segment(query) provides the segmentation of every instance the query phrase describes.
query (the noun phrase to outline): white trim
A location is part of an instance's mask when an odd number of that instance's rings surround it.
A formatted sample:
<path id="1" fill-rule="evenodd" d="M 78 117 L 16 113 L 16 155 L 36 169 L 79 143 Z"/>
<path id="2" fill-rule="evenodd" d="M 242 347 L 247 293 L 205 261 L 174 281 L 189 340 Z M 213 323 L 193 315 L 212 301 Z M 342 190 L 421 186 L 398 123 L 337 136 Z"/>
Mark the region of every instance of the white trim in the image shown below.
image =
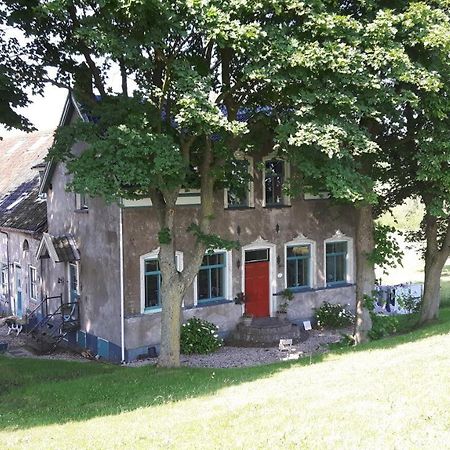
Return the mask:
<path id="1" fill-rule="evenodd" d="M 253 179 L 254 175 L 254 158 L 250 156 L 244 155 L 240 152 L 235 152 L 235 159 L 240 160 L 247 160 L 249 163 L 248 168 L 248 172 L 251 178 L 251 179 L 248 183 L 248 207 L 253 208 L 255 204 L 254 197 L 254 183 Z M 224 209 L 229 209 L 228 200 L 228 189 L 224 189 Z M 233 209 L 238 209 L 237 207 Z"/>
<path id="2" fill-rule="evenodd" d="M 145 274 L 144 276 L 145 268 L 145 261 L 152 259 L 158 259 L 160 250 L 159 247 L 146 254 L 140 256 L 140 310 L 141 314 L 150 314 L 154 313 L 161 312 L 162 307 L 156 307 L 152 309 L 145 311 Z M 177 251 L 175 252 L 176 266 L 178 272 L 182 272 L 184 267 L 183 252 Z"/>
<path id="3" fill-rule="evenodd" d="M 31 265 L 29 265 L 28 276 L 28 277 L 29 299 L 35 301 L 39 300 L 38 299 L 38 289 L 39 285 L 38 274 L 37 268 Z M 36 282 L 36 297 L 32 297 L 32 283 L 31 270 L 35 270 Z"/>
<path id="4" fill-rule="evenodd" d="M 276 310 L 276 303 L 274 295 L 277 291 L 277 286 L 276 245 L 264 239 L 261 236 L 253 242 L 242 247 L 241 252 L 241 282 L 242 290 L 245 294 L 245 251 L 252 250 L 269 249 L 269 313 L 270 317 L 274 317 Z"/>
<path id="5" fill-rule="evenodd" d="M 326 272 L 326 243 L 343 242 L 347 242 L 346 272 L 346 283 L 352 284 L 354 281 L 354 270 L 355 266 L 354 261 L 354 251 L 353 238 L 349 237 L 344 234 L 338 229 L 335 234 L 331 237 L 324 240 L 323 249 L 323 267 L 324 287 L 327 287 Z"/>
<path id="6" fill-rule="evenodd" d="M 81 292 L 80 283 L 80 266 L 78 261 L 70 261 L 66 263 L 66 268 L 67 290 L 67 303 L 71 303 L 71 286 L 70 265 L 74 265 L 76 270 L 77 284 L 77 288 L 76 292 L 79 298 Z"/>
<path id="7" fill-rule="evenodd" d="M 278 160 L 283 162 L 283 187 L 285 182 L 289 180 L 290 176 L 290 164 L 284 159 L 275 154 L 277 153 L 273 152 L 268 155 L 262 158 L 263 167 L 262 172 L 262 206 L 266 208 L 266 202 L 265 179 L 265 174 L 266 170 L 265 167 L 266 161 L 274 160 Z M 267 207 L 278 206 L 291 206 L 291 198 L 283 192 L 283 202 L 278 205 L 270 205 Z"/>
<path id="8" fill-rule="evenodd" d="M 14 315 L 18 316 L 17 305 L 17 294 L 18 290 L 17 281 L 18 277 L 17 276 L 17 268 L 21 269 L 20 270 L 20 291 L 22 295 L 22 316 L 25 309 L 24 307 L 23 276 L 22 271 L 22 267 L 20 263 L 15 261 L 16 262 L 13 262 L 13 294 L 14 306 L 13 311 Z"/>
<path id="9" fill-rule="evenodd" d="M 45 248 L 53 262 L 58 262 L 59 260 L 55 248 L 54 248 L 51 236 L 47 233 L 43 233 L 43 236 L 39 244 L 39 245 L 36 256 L 38 259 L 42 256 L 44 249 Z"/>
<path id="10" fill-rule="evenodd" d="M 225 253 L 225 280 L 224 287 L 225 291 L 224 294 L 224 298 L 228 300 L 232 299 L 232 280 L 233 282 L 232 273 L 232 251 L 223 249 L 217 249 L 213 250 L 213 254 L 221 253 Z M 198 306 L 198 285 L 197 283 L 198 275 L 196 275 L 193 282 L 194 307 Z M 205 306 L 209 303 L 205 302 Z"/>
<path id="11" fill-rule="evenodd" d="M 190 205 L 201 205 L 201 194 L 200 189 L 181 189 L 178 197 L 176 203 L 177 206 Z M 122 205 L 124 208 L 147 207 L 152 206 L 152 202 L 150 198 L 142 198 L 144 199 L 132 200 L 126 199 L 122 199 Z"/>
<path id="12" fill-rule="evenodd" d="M 120 304 L 121 326 L 121 361 L 124 362 L 125 360 L 125 307 L 124 284 L 124 268 L 123 259 L 124 255 L 123 242 L 123 208 L 119 208 L 119 256 L 120 290 Z"/>
<path id="13" fill-rule="evenodd" d="M 310 281 L 309 288 L 317 288 L 317 282 L 316 249 L 316 242 L 313 240 L 306 237 L 300 233 L 297 237 L 290 241 L 284 244 L 284 287 L 287 288 L 287 248 L 291 246 L 302 245 L 310 245 L 310 266 L 309 270 L 310 272 L 309 277 Z"/>
<path id="14" fill-rule="evenodd" d="M 314 194 L 306 192 L 304 194 L 304 200 L 320 200 L 327 199 L 331 198 L 331 194 L 328 192 L 324 192 L 326 191 L 322 192 L 317 193 L 319 194 Z"/>

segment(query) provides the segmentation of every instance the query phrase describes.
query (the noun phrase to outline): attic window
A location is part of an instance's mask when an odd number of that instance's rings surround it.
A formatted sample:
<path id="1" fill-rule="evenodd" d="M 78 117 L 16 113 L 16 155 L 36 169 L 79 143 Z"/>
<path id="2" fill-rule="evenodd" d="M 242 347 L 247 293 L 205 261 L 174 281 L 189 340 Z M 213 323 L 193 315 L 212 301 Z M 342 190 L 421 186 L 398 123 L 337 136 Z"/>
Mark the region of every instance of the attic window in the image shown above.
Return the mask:
<path id="1" fill-rule="evenodd" d="M 78 210 L 86 210 L 88 209 L 87 198 L 86 194 L 82 193 L 75 193 L 75 209 Z"/>
<path id="2" fill-rule="evenodd" d="M 28 240 L 25 239 L 23 243 L 23 251 L 25 252 L 29 251 L 29 245 Z"/>

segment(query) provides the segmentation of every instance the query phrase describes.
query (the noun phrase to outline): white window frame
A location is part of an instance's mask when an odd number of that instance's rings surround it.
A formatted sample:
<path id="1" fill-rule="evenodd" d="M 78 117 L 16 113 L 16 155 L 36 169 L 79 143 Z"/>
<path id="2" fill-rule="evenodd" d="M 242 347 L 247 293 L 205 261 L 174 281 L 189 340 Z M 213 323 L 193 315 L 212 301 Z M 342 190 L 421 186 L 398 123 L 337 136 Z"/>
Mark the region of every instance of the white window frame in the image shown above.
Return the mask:
<path id="1" fill-rule="evenodd" d="M 339 287 L 339 283 L 333 286 L 327 286 L 326 273 L 327 268 L 326 265 L 326 245 L 330 243 L 347 242 L 346 271 L 346 284 L 354 284 L 354 253 L 353 238 L 347 236 L 338 230 L 335 235 L 327 239 L 325 239 L 323 249 L 323 267 L 324 287 L 328 288 Z"/>
<path id="2" fill-rule="evenodd" d="M 32 300 L 37 301 L 39 293 L 38 295 L 39 282 L 37 268 L 31 265 L 29 265 L 28 277 L 29 279 L 29 298 Z M 34 271 L 35 275 L 35 283 L 34 281 L 35 289 L 34 297 L 33 295 L 33 284 L 32 271 Z"/>
<path id="3" fill-rule="evenodd" d="M 71 261 L 66 264 L 66 268 L 67 290 L 67 303 L 71 302 L 71 286 L 70 269 L 70 265 L 74 265 L 76 267 L 77 285 L 77 293 L 79 297 L 81 293 L 80 272 L 80 266 L 79 261 Z"/>
<path id="4" fill-rule="evenodd" d="M 265 166 L 267 161 L 274 160 L 278 160 L 283 162 L 284 166 L 283 170 L 284 174 L 283 184 L 290 179 L 290 164 L 284 159 L 280 157 L 273 153 L 272 153 L 262 158 L 263 167 L 262 174 L 262 206 L 270 208 L 274 207 L 274 208 L 286 206 L 291 206 L 291 200 L 290 196 L 283 193 L 283 203 L 276 205 L 267 205 L 266 199 L 265 180 L 266 170 Z"/>
<path id="5" fill-rule="evenodd" d="M 254 197 L 254 183 L 253 179 L 254 173 L 254 158 L 250 156 L 244 155 L 236 151 L 234 159 L 239 160 L 247 160 L 249 164 L 248 165 L 248 172 L 251 178 L 248 184 L 248 204 L 247 208 L 252 208 L 255 206 Z M 239 209 L 239 207 L 230 207 L 228 203 L 228 189 L 224 189 L 224 209 Z"/>
<path id="6" fill-rule="evenodd" d="M 310 249 L 310 256 L 309 279 L 310 281 L 309 286 L 296 288 L 294 287 L 289 288 L 295 290 L 300 290 L 309 288 L 313 289 L 317 287 L 317 280 L 316 273 L 317 275 L 316 256 L 316 243 L 314 240 L 310 239 L 300 233 L 298 236 L 284 245 L 284 279 L 285 277 L 284 287 L 288 289 L 287 282 L 288 281 L 287 274 L 287 251 L 288 247 L 304 245 L 309 245 Z"/>
<path id="7" fill-rule="evenodd" d="M 88 210 L 89 208 L 87 202 L 87 195 L 84 193 L 75 193 L 75 210 L 77 211 L 81 211 Z"/>
<path id="8" fill-rule="evenodd" d="M 162 307 L 157 307 L 150 309 L 146 310 L 145 305 L 145 261 L 155 259 L 157 260 L 159 257 L 160 247 L 150 252 L 140 256 L 140 310 L 141 314 L 152 314 L 156 313 L 161 312 Z M 177 250 L 175 253 L 177 271 L 182 272 L 184 267 L 183 252 Z"/>
<path id="9" fill-rule="evenodd" d="M 3 296 L 8 294 L 9 279 L 9 270 L 8 265 L 5 263 L 0 263 L 0 292 Z"/>
<path id="10" fill-rule="evenodd" d="M 225 267 L 224 298 L 229 301 L 232 297 L 232 250 L 218 249 L 213 251 L 214 254 L 221 253 L 225 253 Z M 197 274 L 194 279 L 193 285 L 194 297 L 194 307 L 199 306 L 198 299 L 198 285 L 197 281 L 199 276 Z M 203 302 L 205 303 L 200 303 L 201 306 L 208 306 L 208 302 Z M 214 301 L 209 304 L 214 305 Z"/>

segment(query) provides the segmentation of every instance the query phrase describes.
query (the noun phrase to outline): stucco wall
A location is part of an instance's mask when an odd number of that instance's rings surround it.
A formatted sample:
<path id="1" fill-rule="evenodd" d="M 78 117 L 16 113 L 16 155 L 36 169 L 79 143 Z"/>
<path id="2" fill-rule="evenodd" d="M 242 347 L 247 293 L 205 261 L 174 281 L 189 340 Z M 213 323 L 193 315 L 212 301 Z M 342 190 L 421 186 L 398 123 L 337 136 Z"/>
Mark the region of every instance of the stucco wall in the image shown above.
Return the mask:
<path id="1" fill-rule="evenodd" d="M 56 236 L 70 234 L 74 236 L 81 256 L 79 268 L 81 329 L 92 334 L 120 345 L 120 280 L 119 257 L 119 223 L 120 212 L 117 204 L 106 204 L 103 200 L 96 198 L 88 198 L 89 210 L 75 211 L 75 194 L 66 191 L 66 185 L 70 179 L 62 164 L 58 164 L 51 180 L 51 187 L 48 191 L 47 201 L 48 209 L 48 229 L 50 234 Z M 47 260 L 45 270 L 45 291 L 47 295 L 58 295 L 62 292 L 66 299 L 68 295 L 67 265 L 63 263 L 57 263 Z M 74 150 L 81 151 L 81 146 Z"/>
<path id="2" fill-rule="evenodd" d="M 40 261 L 36 257 L 37 249 L 39 245 L 39 239 L 30 234 L 8 230 L 4 230 L 8 234 L 7 238 L 4 233 L 0 233 L 0 265 L 7 264 L 7 245 L 9 249 L 9 290 L 11 297 L 11 304 L 9 301 L 9 292 L 2 292 L 0 285 L 0 313 L 6 313 L 15 312 L 17 294 L 15 273 L 17 264 L 21 267 L 22 301 L 23 314 L 34 309 L 41 302 L 41 291 L 40 284 L 41 272 Z M 36 269 L 37 281 L 37 294 L 35 299 L 31 298 L 30 293 L 30 265 Z M 23 248 L 25 239 L 28 242 L 29 250 L 24 252 Z"/>

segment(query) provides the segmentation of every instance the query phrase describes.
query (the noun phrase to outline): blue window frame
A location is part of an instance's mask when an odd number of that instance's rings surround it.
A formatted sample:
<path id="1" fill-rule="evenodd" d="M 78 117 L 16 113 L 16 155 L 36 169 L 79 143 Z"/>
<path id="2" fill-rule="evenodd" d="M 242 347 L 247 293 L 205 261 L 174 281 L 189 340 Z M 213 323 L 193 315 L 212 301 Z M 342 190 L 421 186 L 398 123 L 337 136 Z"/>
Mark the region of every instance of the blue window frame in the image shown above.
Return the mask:
<path id="1" fill-rule="evenodd" d="M 204 256 L 198 275 L 197 280 L 198 303 L 203 303 L 211 301 L 220 300 L 225 298 L 225 278 L 226 256 L 226 252 L 209 255 Z"/>
<path id="2" fill-rule="evenodd" d="M 161 283 L 161 275 L 159 263 L 158 259 L 153 258 L 144 260 L 144 276 L 145 298 L 145 302 L 144 306 L 146 310 L 153 309 L 161 307 L 161 295 L 160 291 Z"/>
<path id="3" fill-rule="evenodd" d="M 306 288 L 311 286 L 311 245 L 307 244 L 302 244 L 298 245 L 287 246 L 287 288 Z"/>
<path id="4" fill-rule="evenodd" d="M 337 242 L 332 242 L 326 243 L 326 280 L 327 286 L 331 286 L 346 283 L 347 281 L 347 265 L 348 243 L 345 241 L 339 241 Z"/>

